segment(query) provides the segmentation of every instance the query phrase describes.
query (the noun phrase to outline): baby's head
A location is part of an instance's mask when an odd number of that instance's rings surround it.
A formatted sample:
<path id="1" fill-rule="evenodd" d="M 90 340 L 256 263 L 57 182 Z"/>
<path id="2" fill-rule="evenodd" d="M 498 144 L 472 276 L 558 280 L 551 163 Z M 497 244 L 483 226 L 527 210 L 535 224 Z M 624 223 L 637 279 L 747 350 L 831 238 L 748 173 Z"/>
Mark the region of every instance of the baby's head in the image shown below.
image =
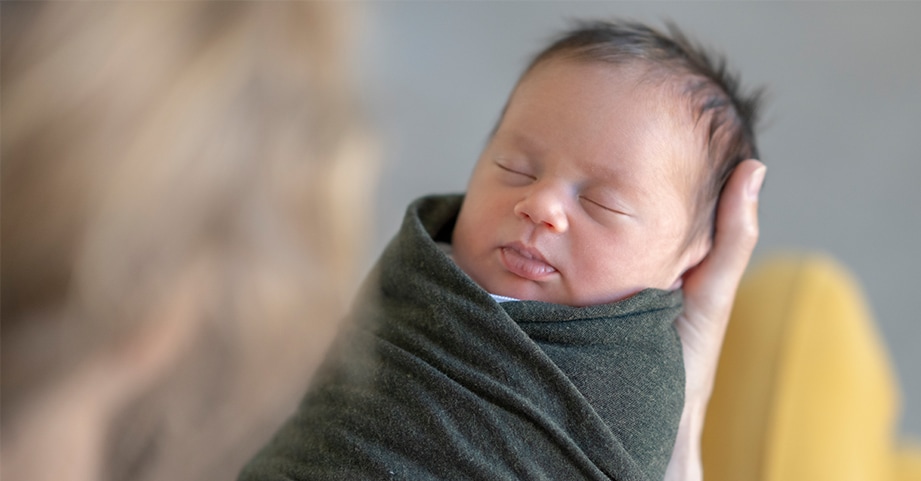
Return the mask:
<path id="1" fill-rule="evenodd" d="M 452 239 L 455 262 L 487 291 L 503 296 L 581 306 L 618 301 L 646 288 L 678 288 L 683 274 L 702 260 L 710 248 L 717 201 L 722 188 L 734 168 L 745 159 L 757 157 L 753 129 L 759 95 L 742 96 L 735 78 L 726 73 L 725 65 L 693 45 L 673 26 L 667 35 L 640 24 L 592 22 L 571 31 L 540 53 L 524 72 L 472 174 Z"/>

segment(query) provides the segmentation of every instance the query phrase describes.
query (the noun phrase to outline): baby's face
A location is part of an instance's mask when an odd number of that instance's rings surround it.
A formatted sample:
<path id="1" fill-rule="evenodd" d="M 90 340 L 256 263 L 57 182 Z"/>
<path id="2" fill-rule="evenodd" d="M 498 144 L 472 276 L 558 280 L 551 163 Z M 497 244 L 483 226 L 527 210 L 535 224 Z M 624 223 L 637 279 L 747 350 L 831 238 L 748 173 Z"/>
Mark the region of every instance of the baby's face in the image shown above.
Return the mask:
<path id="1" fill-rule="evenodd" d="M 457 265 L 488 292 L 505 296 L 577 306 L 593 305 L 621 300 L 647 287 L 666 289 L 678 287 L 681 275 L 705 256 L 710 240 L 697 239 L 684 248 L 692 222 L 692 191 L 697 188 L 703 163 L 702 135 L 695 135 L 688 126 L 689 116 L 675 98 L 661 92 L 658 84 L 641 83 L 637 68 L 552 59 L 536 67 L 519 83 L 496 133 L 483 152 L 473 172 L 453 236 L 453 251 Z"/>

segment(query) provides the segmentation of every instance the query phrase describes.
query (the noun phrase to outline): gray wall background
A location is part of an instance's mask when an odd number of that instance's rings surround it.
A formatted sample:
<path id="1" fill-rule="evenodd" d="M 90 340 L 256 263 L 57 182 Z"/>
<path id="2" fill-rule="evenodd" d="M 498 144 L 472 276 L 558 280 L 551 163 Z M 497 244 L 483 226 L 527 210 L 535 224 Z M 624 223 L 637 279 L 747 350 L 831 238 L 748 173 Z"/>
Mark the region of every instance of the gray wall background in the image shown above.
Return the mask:
<path id="1" fill-rule="evenodd" d="M 832 254 L 855 272 L 865 288 L 901 384 L 903 399 L 902 432 L 921 439 L 921 322 L 921 188 L 921 3 L 665 3 L 659 2 L 463 3 L 361 3 L 364 15 L 359 70 L 371 118 L 383 142 L 383 165 L 370 263 L 397 228 L 405 205 L 417 196 L 435 192 L 460 191 L 510 90 L 528 58 L 572 18 L 622 16 L 659 24 L 670 17 L 696 38 L 724 52 L 748 85 L 767 85 L 771 94 L 760 139 L 763 159 L 769 167 L 761 205 L 762 238 L 755 256 L 788 248 Z"/>

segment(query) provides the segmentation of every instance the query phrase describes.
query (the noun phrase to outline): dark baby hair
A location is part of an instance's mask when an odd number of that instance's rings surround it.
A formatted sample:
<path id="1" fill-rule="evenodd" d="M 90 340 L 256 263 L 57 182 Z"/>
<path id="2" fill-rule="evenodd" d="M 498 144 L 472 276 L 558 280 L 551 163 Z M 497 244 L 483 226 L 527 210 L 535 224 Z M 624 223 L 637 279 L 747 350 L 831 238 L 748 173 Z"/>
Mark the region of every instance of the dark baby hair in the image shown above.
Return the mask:
<path id="1" fill-rule="evenodd" d="M 747 159 L 759 157 L 754 131 L 763 97 L 763 89 L 743 92 L 737 75 L 728 70 L 725 58 L 707 50 L 691 40 L 674 24 L 668 22 L 666 33 L 639 22 L 614 20 L 610 21 L 583 21 L 562 35 L 534 58 L 525 71 L 523 78 L 537 66 L 552 59 L 561 58 L 618 65 L 640 62 L 649 68 L 649 74 L 667 81 L 677 83 L 678 93 L 687 99 L 695 122 L 707 122 L 706 148 L 709 168 L 704 180 L 703 188 L 698 190 L 695 208 L 698 213 L 687 242 L 690 242 L 705 230 L 713 228 L 718 198 L 729 177 L 738 164 Z"/>

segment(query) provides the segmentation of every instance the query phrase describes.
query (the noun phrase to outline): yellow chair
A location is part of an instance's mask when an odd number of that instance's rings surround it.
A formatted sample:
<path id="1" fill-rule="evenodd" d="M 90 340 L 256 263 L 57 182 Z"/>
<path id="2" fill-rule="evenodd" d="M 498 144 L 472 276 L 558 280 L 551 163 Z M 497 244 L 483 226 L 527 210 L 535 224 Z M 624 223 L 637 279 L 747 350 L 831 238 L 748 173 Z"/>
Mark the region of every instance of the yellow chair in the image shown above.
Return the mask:
<path id="1" fill-rule="evenodd" d="M 703 434 L 704 480 L 709 481 L 877 481 L 921 481 L 921 448 L 898 441 L 895 426 L 899 409 L 899 395 L 887 354 L 857 283 L 845 269 L 828 257 L 812 255 L 776 256 L 759 263 L 741 283 L 729 326 Z"/>

